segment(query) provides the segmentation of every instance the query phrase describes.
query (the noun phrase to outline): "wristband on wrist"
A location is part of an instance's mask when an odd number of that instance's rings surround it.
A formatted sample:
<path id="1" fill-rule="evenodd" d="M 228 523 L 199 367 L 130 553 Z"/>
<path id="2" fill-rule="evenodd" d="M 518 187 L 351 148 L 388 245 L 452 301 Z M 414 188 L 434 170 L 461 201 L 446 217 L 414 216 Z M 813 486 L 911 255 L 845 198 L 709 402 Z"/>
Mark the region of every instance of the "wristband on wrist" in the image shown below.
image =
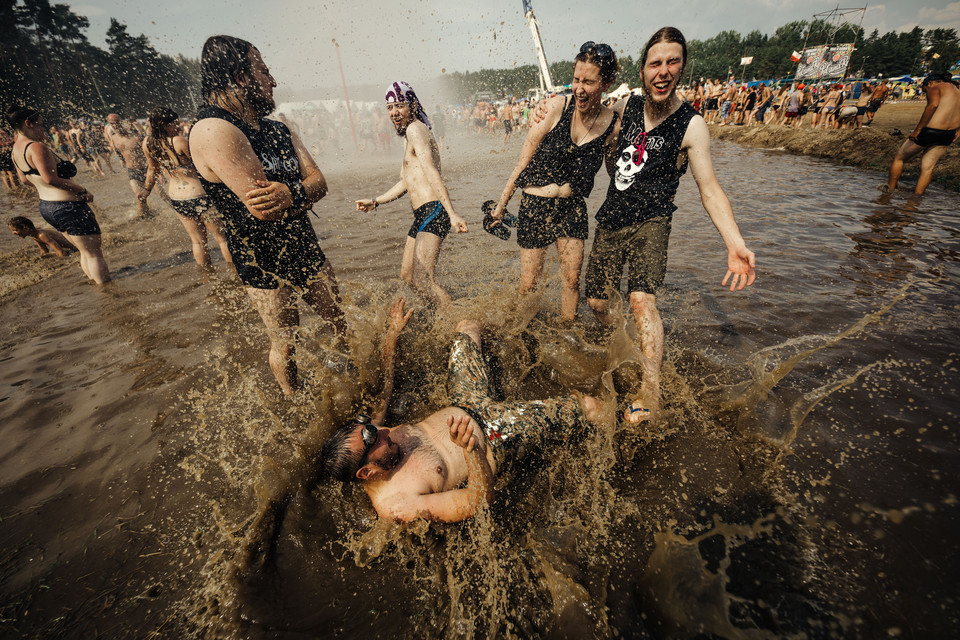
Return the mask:
<path id="1" fill-rule="evenodd" d="M 286 183 L 291 192 L 292 202 L 291 209 L 297 213 L 311 204 L 304 185 L 302 181 L 296 181 L 291 183 Z"/>
<path id="2" fill-rule="evenodd" d="M 379 204 L 378 200 L 375 197 L 373 200 L 373 207 L 375 211 L 378 208 Z"/>

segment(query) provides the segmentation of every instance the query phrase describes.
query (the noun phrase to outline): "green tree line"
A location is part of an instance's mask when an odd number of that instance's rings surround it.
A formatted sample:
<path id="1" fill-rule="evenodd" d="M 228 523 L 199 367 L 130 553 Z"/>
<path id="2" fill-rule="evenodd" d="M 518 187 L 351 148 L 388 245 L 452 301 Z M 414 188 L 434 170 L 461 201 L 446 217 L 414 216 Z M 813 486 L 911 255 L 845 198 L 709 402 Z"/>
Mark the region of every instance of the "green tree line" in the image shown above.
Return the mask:
<path id="1" fill-rule="evenodd" d="M 867 36 L 862 29 L 849 25 L 837 27 L 821 20 L 791 22 L 777 28 L 771 36 L 755 30 L 744 36 L 735 31 L 722 31 L 712 38 L 688 41 L 688 63 L 683 82 L 704 77 L 726 79 L 731 72 L 740 78 L 742 70 L 740 64 L 741 56 L 752 56 L 754 61 L 744 70 L 746 79 L 792 78 L 798 66 L 790 60 L 792 52 L 824 44 L 856 43 L 847 74 L 869 77 L 895 77 L 903 75 L 920 75 L 933 71 L 947 71 L 960 60 L 960 40 L 955 29 L 924 29 L 918 27 L 906 32 L 889 32 L 882 35 L 876 30 Z M 528 89 L 539 86 L 537 67 L 533 65 L 522 65 L 507 69 L 482 69 L 476 72 L 452 73 L 445 76 L 454 95 L 462 102 L 469 101 L 477 92 L 486 91 L 501 96 L 525 96 Z M 618 53 L 621 69 L 614 87 L 624 82 L 637 87 L 640 78 L 639 55 L 635 58 L 622 51 Z M 574 69 L 571 61 L 551 63 L 550 72 L 557 85 L 569 85 Z"/>
<path id="2" fill-rule="evenodd" d="M 68 116 L 104 117 L 108 112 L 117 112 L 126 117 L 141 117 L 154 106 L 166 105 L 183 114 L 194 113 L 199 89 L 199 61 L 180 56 L 176 58 L 157 52 L 144 35 L 134 36 L 129 33 L 126 25 L 113 18 L 106 39 L 106 49 L 94 45 L 87 39 L 88 18 L 74 13 L 67 4 L 52 4 L 47 0 L 0 0 L 0 100 L 5 110 L 8 105 L 19 103 L 38 109 L 50 123 L 62 122 Z"/>

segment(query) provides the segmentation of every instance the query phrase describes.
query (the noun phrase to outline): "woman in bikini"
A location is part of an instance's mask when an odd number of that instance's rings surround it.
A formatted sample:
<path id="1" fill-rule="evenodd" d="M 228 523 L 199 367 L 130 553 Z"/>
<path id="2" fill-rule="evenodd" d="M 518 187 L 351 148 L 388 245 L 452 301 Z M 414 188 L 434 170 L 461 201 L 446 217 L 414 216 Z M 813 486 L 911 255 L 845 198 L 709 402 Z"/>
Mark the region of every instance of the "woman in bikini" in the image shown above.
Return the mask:
<path id="1" fill-rule="evenodd" d="M 17 133 L 12 155 L 15 168 L 22 183 L 29 184 L 37 189 L 40 199 L 40 213 L 44 220 L 62 234 L 79 250 L 81 268 L 86 276 L 99 285 L 110 280 L 109 270 L 101 252 L 101 231 L 93 212 L 87 204 L 93 201 L 93 195 L 71 179 L 77 174 L 77 168 L 72 162 L 58 158 L 46 144 L 47 134 L 40 113 L 36 110 L 19 106 L 11 106 L 7 112 L 7 120 Z"/>
<path id="2" fill-rule="evenodd" d="M 149 114 L 149 133 L 143 143 L 143 150 L 148 162 L 148 168 L 143 188 L 138 197 L 144 202 L 156 183 L 158 168 L 167 176 L 167 192 L 172 205 L 191 239 L 193 255 L 198 265 L 205 266 L 210 264 L 211 260 L 207 245 L 207 231 L 218 244 L 225 261 L 232 264 L 232 259 L 215 210 L 203 190 L 189 152 L 188 142 L 180 133 L 179 116 L 169 108 L 158 107 Z"/>
<path id="3" fill-rule="evenodd" d="M 561 263 L 561 312 L 564 318 L 574 320 L 578 306 L 584 242 L 588 236 L 588 217 L 585 201 L 592 189 L 596 173 L 602 164 L 605 151 L 616 139 L 615 125 L 618 119 L 612 110 L 601 103 L 602 94 L 610 87 L 618 72 L 618 62 L 611 46 L 592 42 L 584 43 L 575 59 L 572 88 L 573 96 L 557 96 L 546 102 L 546 116 L 531 127 L 523 146 L 520 158 L 504 189 L 492 215 L 495 220 L 503 219 L 507 204 L 517 188 L 522 189 L 523 195 L 518 214 L 517 240 L 521 250 L 521 294 L 535 290 L 541 277 L 547 249 L 555 244 Z"/>

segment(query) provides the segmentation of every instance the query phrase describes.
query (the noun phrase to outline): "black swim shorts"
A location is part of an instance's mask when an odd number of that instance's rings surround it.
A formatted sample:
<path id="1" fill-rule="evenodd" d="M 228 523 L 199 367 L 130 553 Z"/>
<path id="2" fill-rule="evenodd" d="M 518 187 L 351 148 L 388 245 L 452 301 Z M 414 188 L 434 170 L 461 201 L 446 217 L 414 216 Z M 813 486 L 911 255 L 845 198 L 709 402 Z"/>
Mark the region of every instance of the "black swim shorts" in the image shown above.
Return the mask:
<path id="1" fill-rule="evenodd" d="M 956 134 L 956 130 L 946 130 L 923 127 L 914 142 L 922 147 L 945 146 L 952 144 Z"/>
<path id="2" fill-rule="evenodd" d="M 518 213 L 517 232 L 517 242 L 520 247 L 526 249 L 538 249 L 547 247 L 560 238 L 570 238 L 586 240 L 589 232 L 587 211 L 584 199 L 576 195 L 566 198 L 547 198 L 524 193 Z"/>
<path id="3" fill-rule="evenodd" d="M 451 226 L 449 216 L 442 204 L 438 201 L 431 201 L 421 206 L 414 211 L 414 222 L 408 232 L 408 236 L 415 239 L 418 233 L 424 232 L 433 234 L 438 236 L 442 239 L 446 237 L 450 230 Z"/>
<path id="4" fill-rule="evenodd" d="M 59 232 L 75 236 L 94 235 L 99 235 L 101 231 L 93 212 L 85 202 L 71 201 L 50 201 L 40 200 L 39 209 L 42 218 Z"/>
<path id="5" fill-rule="evenodd" d="M 661 216 L 616 230 L 596 229 L 593 246 L 589 256 L 585 282 L 585 293 L 588 298 L 607 299 L 609 290 L 619 291 L 625 264 L 628 269 L 628 292 L 640 292 L 656 294 L 663 284 L 666 271 L 668 242 L 671 229 L 671 217 Z"/>
<path id="6" fill-rule="evenodd" d="M 197 220 L 201 220 L 201 215 L 207 211 L 212 205 L 206 196 L 201 196 L 196 198 L 184 200 L 171 200 L 170 202 L 174 209 L 179 215 Z"/>

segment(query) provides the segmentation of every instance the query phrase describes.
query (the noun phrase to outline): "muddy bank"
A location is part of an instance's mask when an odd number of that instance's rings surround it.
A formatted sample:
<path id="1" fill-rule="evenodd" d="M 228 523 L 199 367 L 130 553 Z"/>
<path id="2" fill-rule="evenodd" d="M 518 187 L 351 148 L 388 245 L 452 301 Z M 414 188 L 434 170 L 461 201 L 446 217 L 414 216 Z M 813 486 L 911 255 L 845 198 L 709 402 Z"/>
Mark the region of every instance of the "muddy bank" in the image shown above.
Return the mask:
<path id="1" fill-rule="evenodd" d="M 772 125 L 760 127 L 720 126 L 710 125 L 712 137 L 761 148 L 782 148 L 790 152 L 825 158 L 844 164 L 873 169 L 886 173 L 897 150 L 913 127 L 902 128 L 902 135 L 884 128 L 866 127 L 859 129 L 825 130 L 797 129 L 779 125 Z M 935 168 L 933 182 L 953 191 L 960 191 L 960 147 L 954 145 L 948 149 Z M 901 185 L 907 186 L 918 176 L 920 164 L 917 158 L 906 164 Z"/>

